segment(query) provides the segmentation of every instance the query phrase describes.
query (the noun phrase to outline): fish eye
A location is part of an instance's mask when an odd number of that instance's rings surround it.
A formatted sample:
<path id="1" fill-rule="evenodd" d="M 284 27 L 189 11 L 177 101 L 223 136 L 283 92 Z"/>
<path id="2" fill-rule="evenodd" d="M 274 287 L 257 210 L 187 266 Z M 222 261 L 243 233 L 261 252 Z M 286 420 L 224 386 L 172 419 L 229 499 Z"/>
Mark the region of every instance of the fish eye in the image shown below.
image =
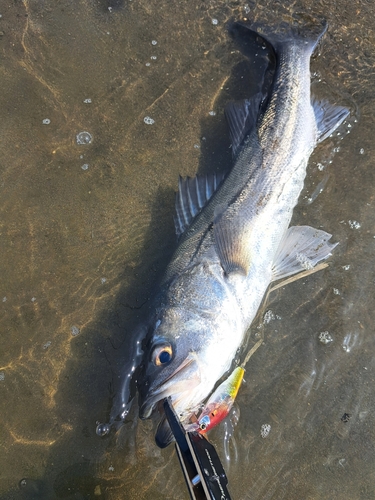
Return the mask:
<path id="1" fill-rule="evenodd" d="M 210 424 L 210 419 L 208 415 L 204 415 L 199 421 L 199 426 L 200 430 L 205 431 Z"/>
<path id="2" fill-rule="evenodd" d="M 165 364 L 171 361 L 173 353 L 171 344 L 166 344 L 164 345 L 155 347 L 155 348 L 152 355 L 152 359 L 154 363 L 156 366 L 160 366 Z"/>

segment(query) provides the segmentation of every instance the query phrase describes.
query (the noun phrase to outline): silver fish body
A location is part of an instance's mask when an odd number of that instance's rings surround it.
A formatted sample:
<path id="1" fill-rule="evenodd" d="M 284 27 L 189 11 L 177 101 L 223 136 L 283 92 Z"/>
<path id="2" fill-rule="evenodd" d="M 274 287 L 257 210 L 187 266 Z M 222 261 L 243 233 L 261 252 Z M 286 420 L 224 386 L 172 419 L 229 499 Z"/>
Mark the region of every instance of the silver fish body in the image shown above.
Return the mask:
<path id="1" fill-rule="evenodd" d="M 310 57 L 325 29 L 321 25 L 319 33 L 303 32 L 270 33 L 264 37 L 275 53 L 276 65 L 271 92 L 267 100 L 261 95 L 229 108 L 228 115 L 236 157 L 233 168 L 218 188 L 219 179 L 180 180 L 180 189 L 177 199 L 177 229 L 182 233 L 175 253 L 165 273 L 157 306 L 151 319 L 150 334 L 144 358 L 143 377 L 139 385 L 141 418 L 148 418 L 159 401 L 169 395 L 182 421 L 186 422 L 213 389 L 216 383 L 230 367 L 271 281 L 301 271 L 327 257 L 334 246 L 328 243 L 330 234 L 307 227 L 288 229 L 293 211 L 303 186 L 308 160 L 317 143 L 329 135 L 348 115 L 347 108 L 330 106 L 326 101 L 318 101 L 310 96 Z M 163 446 L 170 442 L 165 421 L 159 429 L 158 445 Z"/>

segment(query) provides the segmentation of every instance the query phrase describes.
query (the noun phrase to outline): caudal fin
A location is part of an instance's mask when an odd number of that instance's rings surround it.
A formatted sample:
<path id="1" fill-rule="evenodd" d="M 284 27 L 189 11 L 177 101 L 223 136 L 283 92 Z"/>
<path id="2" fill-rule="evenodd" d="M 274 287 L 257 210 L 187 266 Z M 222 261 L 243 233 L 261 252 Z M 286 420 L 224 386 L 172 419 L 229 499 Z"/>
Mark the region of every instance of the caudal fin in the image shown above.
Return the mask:
<path id="1" fill-rule="evenodd" d="M 239 24 L 246 27 L 257 34 L 261 38 L 265 41 L 265 43 L 273 49 L 276 54 L 280 54 L 285 46 L 297 43 L 303 47 L 306 52 L 313 53 L 327 30 L 328 25 L 326 21 L 323 20 L 319 22 L 314 22 L 312 21 L 300 23 L 293 25 L 282 23 L 276 26 L 268 26 L 258 23 L 251 23 L 251 24 L 239 22 Z"/>

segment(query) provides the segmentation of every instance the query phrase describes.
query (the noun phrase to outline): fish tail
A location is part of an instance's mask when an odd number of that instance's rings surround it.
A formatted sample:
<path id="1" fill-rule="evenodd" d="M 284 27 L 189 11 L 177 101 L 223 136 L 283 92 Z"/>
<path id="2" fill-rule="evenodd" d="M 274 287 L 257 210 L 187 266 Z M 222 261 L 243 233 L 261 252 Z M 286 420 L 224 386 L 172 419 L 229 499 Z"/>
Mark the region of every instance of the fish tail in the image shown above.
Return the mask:
<path id="1" fill-rule="evenodd" d="M 258 23 L 253 23 L 249 24 L 240 22 L 239 24 L 246 27 L 257 36 L 262 39 L 269 49 L 278 54 L 284 51 L 288 46 L 298 44 L 304 52 L 310 55 L 314 52 L 320 43 L 322 38 L 327 30 L 329 24 L 324 20 L 318 22 L 306 21 L 292 25 L 282 23 L 278 25 L 271 27 Z"/>

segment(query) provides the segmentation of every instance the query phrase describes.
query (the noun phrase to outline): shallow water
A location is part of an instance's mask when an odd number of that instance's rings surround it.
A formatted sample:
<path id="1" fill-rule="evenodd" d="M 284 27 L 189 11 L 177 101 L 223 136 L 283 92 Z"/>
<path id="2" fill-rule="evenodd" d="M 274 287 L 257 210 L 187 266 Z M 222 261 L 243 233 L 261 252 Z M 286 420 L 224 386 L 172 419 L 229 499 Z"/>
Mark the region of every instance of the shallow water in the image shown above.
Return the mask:
<path id="1" fill-rule="evenodd" d="M 373 156 L 374 117 L 375 18 L 372 1 L 228 1 L 190 2 L 65 0 L 0 2 L 1 87 L 0 240 L 1 263 L 0 304 L 1 349 L 0 354 L 0 499 L 188 499 L 173 447 L 160 451 L 153 443 L 152 421 L 138 422 L 135 407 L 122 430 L 101 439 L 95 434 L 96 422 L 108 419 L 116 370 L 127 352 L 134 325 L 146 315 L 152 291 L 174 248 L 173 205 L 178 176 L 226 169 L 232 160 L 222 111 L 226 101 L 243 94 L 249 69 L 226 33 L 226 20 L 245 16 L 269 22 L 291 21 L 294 13 L 314 14 L 328 19 L 329 27 L 320 56 L 311 63 L 319 92 L 352 107 L 351 134 L 330 140 L 318 147 L 309 165 L 306 185 L 292 223 L 309 225 L 329 231 L 339 243 L 327 269 L 273 292 L 263 310 L 272 310 L 276 317 L 261 328 L 264 342 L 249 362 L 237 403 L 241 416 L 229 446 L 231 461 L 225 461 L 222 425 L 210 434 L 226 466 L 232 499 L 375 499 L 374 311 L 375 203 Z M 320 332 L 329 332 L 334 341 L 325 345 L 319 341 Z M 250 344 L 259 336 L 258 321 L 252 328 Z M 260 437 L 263 424 L 272 426 L 267 438 Z"/>

